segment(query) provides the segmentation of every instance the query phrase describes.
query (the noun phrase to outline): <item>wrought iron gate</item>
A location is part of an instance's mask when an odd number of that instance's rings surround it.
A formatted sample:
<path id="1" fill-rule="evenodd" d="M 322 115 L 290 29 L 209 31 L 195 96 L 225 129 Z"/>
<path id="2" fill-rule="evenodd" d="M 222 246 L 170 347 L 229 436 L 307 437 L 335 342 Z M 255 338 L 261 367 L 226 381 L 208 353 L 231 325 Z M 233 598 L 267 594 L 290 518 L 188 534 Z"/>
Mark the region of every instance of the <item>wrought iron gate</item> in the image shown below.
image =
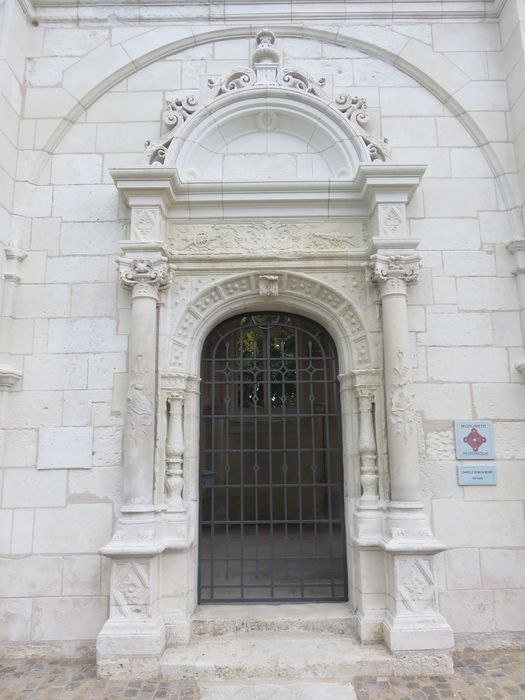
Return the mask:
<path id="1" fill-rule="evenodd" d="M 245 314 L 224 322 L 209 335 L 202 353 L 200 483 L 199 602 L 257 602 L 330 601 L 347 599 L 347 583 L 340 417 L 336 348 L 329 334 L 315 322 L 295 315 L 269 313 Z"/>

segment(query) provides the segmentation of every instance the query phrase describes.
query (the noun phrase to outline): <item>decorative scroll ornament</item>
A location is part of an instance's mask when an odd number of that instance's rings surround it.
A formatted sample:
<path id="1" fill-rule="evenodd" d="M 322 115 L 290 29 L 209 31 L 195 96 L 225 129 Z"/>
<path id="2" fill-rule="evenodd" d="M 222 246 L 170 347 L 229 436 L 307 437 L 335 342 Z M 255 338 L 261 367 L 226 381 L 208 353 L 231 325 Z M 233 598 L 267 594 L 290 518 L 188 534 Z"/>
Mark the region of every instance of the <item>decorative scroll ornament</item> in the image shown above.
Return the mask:
<path id="1" fill-rule="evenodd" d="M 229 92 L 252 87 L 271 86 L 275 87 L 279 86 L 298 90 L 315 95 L 327 100 L 326 96 L 322 89 L 326 82 L 325 78 L 316 80 L 304 71 L 294 68 L 279 68 L 281 58 L 279 52 L 274 48 L 275 36 L 270 30 L 261 30 L 256 37 L 257 47 L 252 56 L 252 68 L 246 67 L 234 69 L 228 76 L 217 81 L 208 80 L 209 87 L 214 90 L 213 96 L 214 98 Z"/>
<path id="2" fill-rule="evenodd" d="M 384 256 L 377 254 L 371 256 L 369 280 L 372 284 L 379 284 L 382 293 L 395 292 L 404 292 L 406 285 L 414 284 L 418 279 L 421 259 L 419 255 L 400 255 Z"/>
<path id="3" fill-rule="evenodd" d="M 183 124 L 187 119 L 193 115 L 197 108 L 198 100 L 197 96 L 189 96 L 182 98 L 171 96 L 166 101 L 167 108 L 163 115 L 163 123 L 171 130 L 172 130 Z"/>
<path id="4" fill-rule="evenodd" d="M 275 34 L 266 29 L 259 32 L 256 37 L 257 46 L 252 56 L 252 66 L 237 67 L 225 77 L 217 79 L 208 78 L 208 86 L 212 90 L 211 101 L 229 93 L 260 87 L 281 87 L 314 95 L 329 104 L 329 98 L 323 89 L 327 83 L 325 77 L 315 79 L 305 71 L 294 67 L 281 67 L 281 55 L 275 48 Z M 149 163 L 153 165 L 162 165 L 177 130 L 194 115 L 198 108 L 198 98 L 194 96 L 177 97 L 172 95 L 167 101 L 162 120 L 163 128 L 167 127 L 168 131 L 163 133 L 158 143 L 148 139 L 145 144 L 146 153 Z M 331 106 L 346 116 L 365 143 L 372 162 L 378 160 L 384 161 L 391 156 L 387 140 L 374 135 L 364 128 L 370 117 L 365 99 L 341 94 Z"/>
<path id="5" fill-rule="evenodd" d="M 120 279 L 123 286 L 133 289 L 133 297 L 142 296 L 151 296 L 158 299 L 158 290 L 166 287 L 169 283 L 168 266 L 162 261 L 155 261 L 142 258 L 132 259 L 130 262 L 124 258 L 119 260 L 121 266 Z"/>
<path id="6" fill-rule="evenodd" d="M 145 143 L 146 154 L 151 165 L 160 165 L 164 164 L 165 156 L 177 130 L 195 113 L 198 107 L 198 98 L 193 95 L 183 97 L 171 96 L 166 99 L 166 108 L 162 116 L 163 127 L 167 127 L 168 131 L 161 136 L 160 143 L 155 144 L 150 138 Z"/>
<path id="7" fill-rule="evenodd" d="M 218 80 L 208 79 L 208 86 L 210 89 L 214 89 L 213 97 L 217 97 L 232 91 L 254 86 L 256 82 L 256 73 L 248 67 L 236 69 L 225 78 L 219 79 Z"/>
<path id="8" fill-rule="evenodd" d="M 388 139 L 378 137 L 370 133 L 366 128 L 366 126 L 370 119 L 366 99 L 351 96 L 344 94 L 340 94 L 335 100 L 335 106 L 352 124 L 363 140 L 370 155 L 372 162 L 377 160 L 386 161 L 391 155 L 391 150 L 389 144 Z"/>

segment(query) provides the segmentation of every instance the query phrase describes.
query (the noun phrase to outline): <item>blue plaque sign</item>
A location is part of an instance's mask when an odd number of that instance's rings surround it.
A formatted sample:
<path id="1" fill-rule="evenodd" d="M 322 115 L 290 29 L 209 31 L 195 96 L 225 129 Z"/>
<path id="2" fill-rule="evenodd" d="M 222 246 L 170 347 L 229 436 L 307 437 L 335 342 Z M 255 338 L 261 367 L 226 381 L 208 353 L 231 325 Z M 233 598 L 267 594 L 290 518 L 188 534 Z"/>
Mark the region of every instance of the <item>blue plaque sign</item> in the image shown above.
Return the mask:
<path id="1" fill-rule="evenodd" d="M 476 460 L 495 459 L 494 443 L 492 425 L 491 421 L 470 421 L 454 420 L 456 447 L 456 457 L 462 460 L 469 459 Z"/>
<path id="2" fill-rule="evenodd" d="M 496 472 L 496 465 L 488 465 L 470 466 L 458 465 L 457 469 L 458 481 L 458 485 L 462 486 L 477 485 L 497 485 Z"/>

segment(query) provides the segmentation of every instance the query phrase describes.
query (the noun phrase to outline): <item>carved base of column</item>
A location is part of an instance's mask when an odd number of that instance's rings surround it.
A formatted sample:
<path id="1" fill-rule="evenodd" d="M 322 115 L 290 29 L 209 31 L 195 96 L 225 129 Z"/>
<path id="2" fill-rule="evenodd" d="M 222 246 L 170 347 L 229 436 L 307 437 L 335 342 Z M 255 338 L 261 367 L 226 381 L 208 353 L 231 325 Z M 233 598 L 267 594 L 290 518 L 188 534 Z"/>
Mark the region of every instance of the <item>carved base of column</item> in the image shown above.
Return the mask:
<path id="1" fill-rule="evenodd" d="M 367 611 L 363 614 L 358 614 L 357 625 L 359 639 L 363 644 L 381 642 L 384 640 L 384 631 L 383 627 L 384 619 L 384 611 L 378 611 L 375 615 L 372 611 Z"/>
<path id="2" fill-rule="evenodd" d="M 387 551 L 398 552 L 428 552 L 437 553 L 446 549 L 445 545 L 436 540 L 428 523 L 427 515 L 421 502 L 400 502 L 390 501 L 386 515 L 385 530 L 381 546 Z"/>
<path id="3" fill-rule="evenodd" d="M 394 618 L 388 612 L 383 622 L 383 636 L 385 643 L 392 652 L 433 650 L 454 650 L 454 636 L 452 630 L 442 615 L 438 613 L 431 618 L 415 616 L 409 619 Z"/>
<path id="4" fill-rule="evenodd" d="M 117 522 L 112 538 L 109 543 L 100 550 L 102 554 L 112 557 L 121 557 L 135 555 L 151 556 L 167 549 L 179 549 L 186 548 L 189 544 L 190 526 L 188 514 L 186 510 L 176 513 L 163 511 L 150 506 L 148 511 L 138 512 L 123 511 Z"/>
<path id="5" fill-rule="evenodd" d="M 97 637 L 96 649 L 97 653 L 97 672 L 100 678 L 157 678 L 160 670 L 160 660 L 166 646 L 166 626 L 163 618 L 157 617 L 153 619 L 143 620 L 126 619 L 122 620 L 108 620 Z"/>
<path id="6" fill-rule="evenodd" d="M 391 651 L 430 650 L 452 650 L 454 645 L 453 631 L 438 610 L 437 590 L 434 572 L 434 556 L 426 552 L 417 554 L 404 552 L 392 554 L 385 553 L 387 592 L 387 609 L 383 623 L 384 639 Z"/>
<path id="7" fill-rule="evenodd" d="M 362 509 L 359 502 L 354 518 L 355 528 L 355 535 L 353 539 L 358 546 L 375 546 L 379 545 L 382 539 L 385 515 L 384 506 Z"/>

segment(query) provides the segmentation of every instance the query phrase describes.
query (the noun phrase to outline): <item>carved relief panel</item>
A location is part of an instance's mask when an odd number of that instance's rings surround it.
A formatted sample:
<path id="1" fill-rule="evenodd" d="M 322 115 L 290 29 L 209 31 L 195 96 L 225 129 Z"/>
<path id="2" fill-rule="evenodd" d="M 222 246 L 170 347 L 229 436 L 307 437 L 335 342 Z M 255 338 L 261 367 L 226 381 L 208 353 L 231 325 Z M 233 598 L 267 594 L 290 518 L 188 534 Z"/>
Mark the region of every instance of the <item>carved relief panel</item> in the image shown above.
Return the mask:
<path id="1" fill-rule="evenodd" d="M 275 220 L 262 220 L 253 222 L 239 221 L 210 223 L 206 222 L 171 221 L 168 231 L 168 243 L 172 256 L 251 256 L 262 257 L 279 255 L 286 256 L 302 253 L 310 253 L 316 255 L 333 252 L 340 253 L 350 250 L 356 250 L 364 246 L 368 230 L 365 221 L 312 222 L 286 222 Z"/>

